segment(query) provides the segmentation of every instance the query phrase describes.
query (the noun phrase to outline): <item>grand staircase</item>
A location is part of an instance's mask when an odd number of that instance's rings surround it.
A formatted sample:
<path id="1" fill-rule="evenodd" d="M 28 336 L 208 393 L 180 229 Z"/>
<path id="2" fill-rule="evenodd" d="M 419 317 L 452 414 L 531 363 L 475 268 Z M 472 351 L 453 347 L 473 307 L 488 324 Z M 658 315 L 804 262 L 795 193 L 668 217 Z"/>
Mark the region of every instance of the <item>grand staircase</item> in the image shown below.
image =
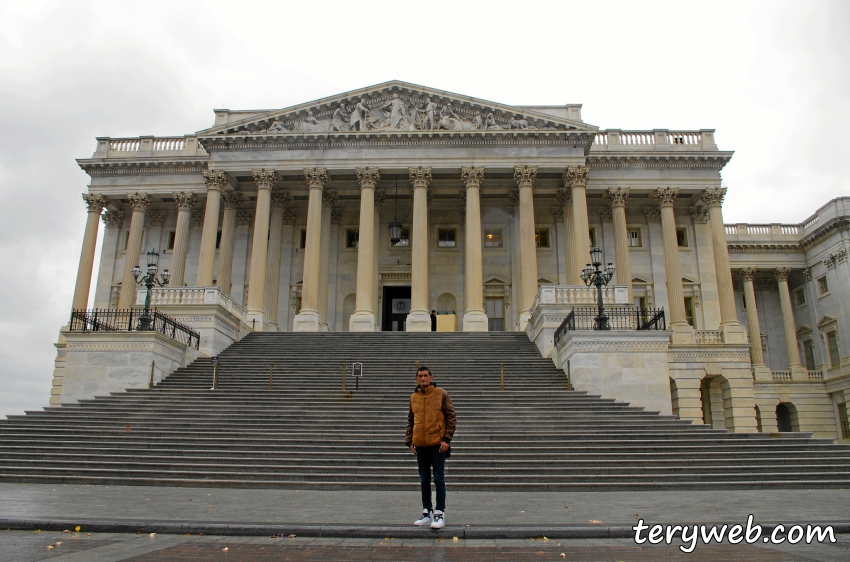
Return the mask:
<path id="1" fill-rule="evenodd" d="M 459 420 L 446 475 L 452 490 L 520 490 L 690 489 L 784 487 L 844 487 L 850 485 L 850 448 L 802 433 L 776 435 L 727 433 L 568 389 L 566 379 L 522 333 L 449 334 L 437 333 L 253 333 L 221 353 L 217 389 L 213 391 L 211 359 L 201 359 L 167 377 L 154 389 L 133 390 L 0 421 L 0 481 L 139 485 L 377 489 L 408 489 L 418 482 L 415 459 L 403 443 L 409 395 L 413 390 L 416 360 L 431 368 L 437 384 L 450 392 Z M 350 371 L 353 361 L 362 361 L 364 374 L 357 384 Z M 269 363 L 274 362 L 273 389 L 269 389 Z M 348 371 L 343 390 L 343 361 Z M 503 389 L 499 363 L 504 365 Z"/>

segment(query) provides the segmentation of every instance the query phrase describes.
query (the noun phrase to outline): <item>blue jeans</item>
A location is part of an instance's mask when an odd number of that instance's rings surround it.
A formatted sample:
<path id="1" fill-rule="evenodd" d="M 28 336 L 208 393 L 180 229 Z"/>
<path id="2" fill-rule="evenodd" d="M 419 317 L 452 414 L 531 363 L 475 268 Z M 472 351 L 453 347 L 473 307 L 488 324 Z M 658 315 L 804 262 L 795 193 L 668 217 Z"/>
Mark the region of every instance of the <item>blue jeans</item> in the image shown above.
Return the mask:
<path id="1" fill-rule="evenodd" d="M 433 467 L 433 474 L 436 491 L 436 510 L 445 511 L 446 491 L 444 471 L 446 457 L 445 453 L 439 453 L 439 445 L 425 447 L 416 447 L 421 489 L 422 501 L 423 509 L 431 511 L 433 509 L 431 497 L 431 471 Z"/>

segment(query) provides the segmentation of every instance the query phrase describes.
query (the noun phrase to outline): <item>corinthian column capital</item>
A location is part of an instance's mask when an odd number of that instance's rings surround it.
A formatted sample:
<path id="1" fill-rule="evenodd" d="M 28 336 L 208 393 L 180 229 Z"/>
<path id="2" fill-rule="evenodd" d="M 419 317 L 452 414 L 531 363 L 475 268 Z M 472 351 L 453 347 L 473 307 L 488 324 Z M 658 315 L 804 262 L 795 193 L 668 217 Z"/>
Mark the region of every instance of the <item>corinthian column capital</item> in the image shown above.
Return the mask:
<path id="1" fill-rule="evenodd" d="M 207 170 L 203 171 L 203 175 L 207 189 L 210 191 L 222 191 L 229 181 L 226 173 L 221 170 Z"/>
<path id="2" fill-rule="evenodd" d="M 427 189 L 432 179 L 432 170 L 430 167 L 426 168 L 420 167 L 409 167 L 409 173 L 410 181 L 414 189 L 422 187 Z"/>
<path id="3" fill-rule="evenodd" d="M 707 188 L 702 195 L 702 200 L 707 207 L 721 207 L 727 191 L 727 188 Z"/>
<path id="4" fill-rule="evenodd" d="M 781 267 L 775 269 L 773 273 L 775 278 L 779 281 L 787 281 L 788 278 L 792 270 L 786 267 Z"/>
<path id="5" fill-rule="evenodd" d="M 87 194 L 83 193 L 82 197 L 87 206 L 88 212 L 93 212 L 100 214 L 109 202 L 107 198 L 99 194 Z"/>
<path id="6" fill-rule="evenodd" d="M 273 190 L 271 194 L 271 208 L 284 208 L 292 201 L 292 197 L 287 190 Z"/>
<path id="7" fill-rule="evenodd" d="M 177 206 L 178 211 L 191 211 L 196 203 L 197 201 L 197 196 L 193 193 L 180 192 L 178 193 L 174 193 L 173 196 Z"/>
<path id="8" fill-rule="evenodd" d="M 586 187 L 586 183 L 589 175 L 590 168 L 586 166 L 572 166 L 567 168 L 564 177 L 564 185 L 571 187 Z"/>
<path id="9" fill-rule="evenodd" d="M 514 178 L 517 183 L 519 188 L 527 187 L 532 188 L 537 175 L 538 168 L 535 166 L 515 166 L 514 173 Z"/>
<path id="10" fill-rule="evenodd" d="M 328 180 L 327 170 L 323 168 L 315 168 L 311 169 L 304 169 L 305 178 L 309 189 L 322 189 Z"/>
<path id="11" fill-rule="evenodd" d="M 669 207 L 673 207 L 678 196 L 679 190 L 678 188 L 658 188 L 654 196 L 656 202 L 660 208 Z"/>
<path id="12" fill-rule="evenodd" d="M 232 210 L 237 208 L 241 204 L 243 200 L 243 193 L 235 190 L 229 190 L 222 193 L 222 198 L 225 210 Z"/>
<path id="13" fill-rule="evenodd" d="M 124 215 L 123 211 L 118 211 L 110 209 L 106 209 L 108 210 L 102 215 L 102 219 L 107 228 L 115 228 L 120 227 L 123 221 Z"/>
<path id="14" fill-rule="evenodd" d="M 608 201 L 611 207 L 625 207 L 626 201 L 630 194 L 630 188 L 610 188 L 604 195 L 605 199 Z"/>
<path id="15" fill-rule="evenodd" d="M 697 224 L 707 224 L 709 221 L 709 214 L 707 206 L 703 205 L 704 206 L 693 206 L 689 207 L 689 211 L 693 221 Z"/>
<path id="16" fill-rule="evenodd" d="M 361 189 L 368 188 L 372 188 L 374 189 L 380 180 L 380 172 L 378 168 L 370 168 L 357 168 L 356 171 L 357 178 L 360 185 Z"/>
<path id="17" fill-rule="evenodd" d="M 559 203 L 563 207 L 568 207 L 572 206 L 572 195 L 571 190 L 563 189 L 559 189 L 556 193 L 556 198 Z"/>
<path id="18" fill-rule="evenodd" d="M 137 192 L 135 193 L 128 194 L 128 198 L 132 205 L 134 211 L 140 211 L 144 212 L 150 206 L 151 202 L 149 195 Z"/>
<path id="19" fill-rule="evenodd" d="M 754 278 L 758 268 L 752 267 L 744 267 L 739 270 L 739 278 L 743 280 L 752 282 Z"/>
<path id="20" fill-rule="evenodd" d="M 338 199 L 338 194 L 336 190 L 324 190 L 322 196 L 323 194 L 323 207 L 331 208 L 337 203 Z"/>
<path id="21" fill-rule="evenodd" d="M 467 188 L 474 187 L 480 188 L 485 170 L 484 167 L 461 167 L 461 178 Z"/>
<path id="22" fill-rule="evenodd" d="M 253 170 L 253 177 L 258 189 L 272 189 L 276 182 L 276 177 L 274 169 L 267 170 L 262 168 L 258 170 Z"/>

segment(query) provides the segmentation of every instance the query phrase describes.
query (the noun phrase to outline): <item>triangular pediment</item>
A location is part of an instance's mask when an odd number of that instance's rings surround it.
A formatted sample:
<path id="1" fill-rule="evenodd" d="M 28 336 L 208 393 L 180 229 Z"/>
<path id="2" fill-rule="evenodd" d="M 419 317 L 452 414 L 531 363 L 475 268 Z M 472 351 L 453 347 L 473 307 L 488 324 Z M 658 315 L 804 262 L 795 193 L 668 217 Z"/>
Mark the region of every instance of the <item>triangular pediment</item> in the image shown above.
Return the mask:
<path id="1" fill-rule="evenodd" d="M 489 132 L 558 131 L 595 132 L 598 128 L 576 120 L 571 120 L 526 108 L 520 108 L 398 81 L 393 81 L 282 109 L 262 112 L 234 112 L 226 117 L 227 122 L 199 132 L 198 136 L 261 135 L 287 135 L 381 133 L 470 132 L 485 133 Z"/>

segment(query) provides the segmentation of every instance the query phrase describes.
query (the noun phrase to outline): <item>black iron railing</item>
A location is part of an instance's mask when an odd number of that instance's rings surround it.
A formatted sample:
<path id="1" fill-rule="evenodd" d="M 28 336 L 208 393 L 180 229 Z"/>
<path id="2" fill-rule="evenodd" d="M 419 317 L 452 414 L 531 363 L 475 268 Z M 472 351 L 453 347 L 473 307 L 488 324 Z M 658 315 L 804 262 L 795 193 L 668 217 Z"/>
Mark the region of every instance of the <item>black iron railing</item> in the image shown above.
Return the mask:
<path id="1" fill-rule="evenodd" d="M 663 308 L 638 310 L 633 308 L 621 308 L 617 309 L 606 309 L 605 313 L 611 330 L 666 330 L 665 316 Z M 597 319 L 599 312 L 597 308 L 574 308 L 566 317 L 554 334 L 554 342 L 556 346 L 568 331 L 582 330 L 597 330 Z"/>
<path id="2" fill-rule="evenodd" d="M 144 309 L 130 309 L 126 310 L 110 309 L 95 309 L 91 310 L 75 309 L 72 313 L 70 321 L 70 332 L 105 332 L 138 331 L 140 323 L 140 318 L 144 313 Z M 199 350 L 200 334 L 187 326 L 156 310 L 149 310 L 150 324 L 148 331 L 156 331 L 173 340 Z"/>

